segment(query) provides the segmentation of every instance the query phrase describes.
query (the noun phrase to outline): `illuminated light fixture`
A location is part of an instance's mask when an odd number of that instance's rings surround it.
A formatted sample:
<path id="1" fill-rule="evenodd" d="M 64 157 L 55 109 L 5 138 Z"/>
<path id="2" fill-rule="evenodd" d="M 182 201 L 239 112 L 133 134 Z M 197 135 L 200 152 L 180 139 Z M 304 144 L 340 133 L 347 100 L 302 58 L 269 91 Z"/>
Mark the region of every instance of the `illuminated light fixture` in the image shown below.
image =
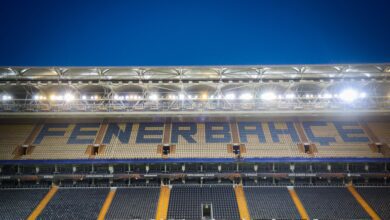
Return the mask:
<path id="1" fill-rule="evenodd" d="M 168 95 L 168 99 L 172 100 L 176 100 L 177 98 L 177 96 L 175 95 Z"/>
<path id="2" fill-rule="evenodd" d="M 180 100 L 184 100 L 185 99 L 185 95 L 181 93 L 180 95 L 179 93 L 179 98 Z"/>
<path id="3" fill-rule="evenodd" d="M 229 93 L 225 95 L 225 99 L 230 100 L 232 100 L 236 99 L 236 95 L 232 93 Z"/>
<path id="4" fill-rule="evenodd" d="M 364 92 L 363 92 L 359 94 L 359 98 L 366 98 L 367 96 L 368 95 Z"/>
<path id="5" fill-rule="evenodd" d="M 332 94 L 328 93 L 325 93 L 322 97 L 326 99 L 331 99 L 333 97 Z"/>
<path id="6" fill-rule="evenodd" d="M 287 99 L 294 99 L 295 98 L 295 94 L 289 93 L 290 94 L 286 94 L 285 97 Z"/>
<path id="7" fill-rule="evenodd" d="M 38 95 L 34 95 L 33 98 L 35 100 L 46 100 L 46 97 L 44 96 Z"/>
<path id="8" fill-rule="evenodd" d="M 346 89 L 344 90 L 339 94 L 339 98 L 345 102 L 350 103 L 354 101 L 359 97 L 359 93 L 356 90 L 352 89 Z"/>
<path id="9" fill-rule="evenodd" d="M 239 98 L 242 100 L 249 100 L 253 99 L 253 95 L 249 93 L 243 93 L 245 94 L 241 94 Z"/>
<path id="10" fill-rule="evenodd" d="M 63 99 L 67 102 L 73 101 L 75 99 L 74 95 L 70 93 L 66 93 L 63 98 L 65 98 Z"/>
<path id="11" fill-rule="evenodd" d="M 53 101 L 60 101 L 64 100 L 64 97 L 60 95 L 56 96 L 58 95 L 53 94 L 50 96 L 50 100 Z"/>
<path id="12" fill-rule="evenodd" d="M 207 93 L 205 93 L 201 95 L 201 99 L 203 100 L 207 100 L 208 98 L 208 97 Z"/>
<path id="13" fill-rule="evenodd" d="M 12 99 L 13 98 L 9 95 L 3 95 L 2 98 L 3 101 L 8 101 Z"/>
<path id="14" fill-rule="evenodd" d="M 156 95 L 158 94 L 151 94 L 149 97 L 149 99 L 153 101 L 156 101 L 160 98 Z"/>
<path id="15" fill-rule="evenodd" d="M 274 100 L 278 97 L 272 92 L 265 92 L 267 93 L 263 93 L 261 96 L 261 99 L 264 100 L 269 101 Z"/>

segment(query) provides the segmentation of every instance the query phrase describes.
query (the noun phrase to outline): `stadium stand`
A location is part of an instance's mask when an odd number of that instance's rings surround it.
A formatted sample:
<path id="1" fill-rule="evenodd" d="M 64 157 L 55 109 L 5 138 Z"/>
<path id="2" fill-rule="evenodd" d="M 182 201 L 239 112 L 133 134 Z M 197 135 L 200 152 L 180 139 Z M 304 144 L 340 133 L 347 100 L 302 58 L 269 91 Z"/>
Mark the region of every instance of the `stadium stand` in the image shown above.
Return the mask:
<path id="1" fill-rule="evenodd" d="M 205 122 L 196 122 L 192 121 L 167 123 L 161 122 L 108 122 L 106 129 L 99 130 L 103 122 L 95 120 L 95 122 L 83 123 L 45 123 L 33 139 L 32 143 L 33 149 L 30 154 L 22 155 L 16 158 L 14 152 L 16 147 L 24 143 L 33 129 L 34 124 L 0 125 L 0 159 L 87 159 L 91 155 L 88 151 L 88 146 L 95 144 L 97 139 L 101 140 L 100 144 L 104 145 L 104 150 L 92 158 L 99 159 L 124 159 L 129 158 L 138 159 L 161 158 L 162 154 L 157 149 L 164 144 L 175 146 L 174 150 L 166 157 L 171 158 L 235 158 L 234 154 L 229 150 L 228 145 L 239 144 L 245 147 L 242 156 L 250 158 L 275 157 L 357 157 L 380 158 L 384 156 L 383 152 L 373 150 L 370 146 L 373 142 L 365 132 L 360 123 L 349 121 L 301 121 L 304 132 L 310 142 L 316 145 L 316 152 L 309 154 L 300 150 L 299 145 L 303 143 L 292 121 L 272 121 L 240 120 L 236 122 L 223 121 Z M 388 141 L 388 123 L 373 122 L 368 124 L 372 130 L 385 145 Z"/>
<path id="2" fill-rule="evenodd" d="M 379 216 L 380 218 L 385 219 L 390 219 L 390 210 L 389 206 L 390 202 L 390 187 L 375 187 L 370 186 L 366 187 L 355 187 L 358 192 L 364 199 L 374 210 Z"/>
<path id="3" fill-rule="evenodd" d="M 345 187 L 295 187 L 296 192 L 307 212 L 310 218 L 315 219 L 366 219 L 370 218 L 370 217 L 359 204 Z"/>
<path id="4" fill-rule="evenodd" d="M 48 191 L 48 189 L 0 189 L 0 219 L 14 220 L 21 219 L 26 219 L 35 208 Z"/>
<path id="5" fill-rule="evenodd" d="M 234 192 L 232 185 L 221 186 L 205 185 L 201 186 L 197 185 L 175 185 L 172 187 L 168 210 L 168 219 L 202 219 L 202 204 L 206 205 L 211 205 L 212 212 L 215 219 L 239 219 L 239 213 Z"/>
<path id="6" fill-rule="evenodd" d="M 38 218 L 39 219 L 97 219 L 100 209 L 102 206 L 109 191 L 109 188 L 60 188 L 45 208 L 41 214 Z"/>
<path id="7" fill-rule="evenodd" d="M 251 187 L 247 186 L 249 187 L 244 187 L 244 190 L 251 218 L 254 219 L 300 219 L 300 216 L 292 200 L 286 187 Z"/>
<path id="8" fill-rule="evenodd" d="M 232 136 L 230 131 L 228 122 L 218 122 L 196 123 L 181 122 L 179 123 L 172 123 L 172 132 L 170 142 L 177 145 L 175 154 L 171 154 L 173 158 L 189 158 L 193 157 L 206 158 L 213 157 L 226 158 L 230 158 L 234 155 L 227 153 L 227 144 L 232 143 L 231 136 Z M 213 131 L 211 132 L 205 132 L 208 131 Z M 198 132 L 193 132 L 196 130 Z"/>
<path id="9" fill-rule="evenodd" d="M 97 130 L 99 127 L 99 123 L 81 123 L 77 124 L 59 123 L 46 123 L 40 132 L 35 139 L 33 143 L 35 147 L 33 153 L 29 155 L 24 156 L 23 159 L 67 159 L 71 158 L 76 159 L 86 159 L 89 155 L 85 153 L 87 149 L 87 145 L 92 143 L 95 137 Z"/>
<path id="10" fill-rule="evenodd" d="M 157 203 L 158 201 L 160 188 L 153 187 L 143 188 L 135 187 L 137 188 L 118 188 L 115 195 L 105 219 L 154 219 L 156 214 Z"/>
<path id="11" fill-rule="evenodd" d="M 1 124 L 0 127 L 0 160 L 7 160 L 15 158 L 13 153 L 17 147 L 19 145 L 23 144 L 25 140 L 26 140 L 33 128 L 33 124 L 20 124 L 8 125 Z"/>
<path id="12" fill-rule="evenodd" d="M 374 158 L 383 156 L 380 153 L 372 151 L 369 146 L 370 141 L 367 135 L 359 124 L 358 122 L 344 121 L 333 122 L 325 121 L 304 121 L 302 123 L 306 134 L 310 141 L 314 142 L 317 147 L 318 153 L 314 154 L 318 157 L 372 157 Z"/>
<path id="13" fill-rule="evenodd" d="M 122 124 L 110 123 L 107 130 L 102 143 L 106 145 L 106 149 L 104 155 L 95 157 L 98 158 L 156 158 L 160 155 L 157 152 L 157 145 L 162 143 L 162 139 L 164 131 L 164 123 L 144 122 L 146 123 L 128 123 Z"/>
<path id="14" fill-rule="evenodd" d="M 237 123 L 240 140 L 240 142 L 245 144 L 247 151 L 247 157 L 306 157 L 306 154 L 299 152 L 297 145 L 300 141 L 292 122 L 273 122 L 271 121 L 267 122 L 245 121 L 239 121 Z"/>

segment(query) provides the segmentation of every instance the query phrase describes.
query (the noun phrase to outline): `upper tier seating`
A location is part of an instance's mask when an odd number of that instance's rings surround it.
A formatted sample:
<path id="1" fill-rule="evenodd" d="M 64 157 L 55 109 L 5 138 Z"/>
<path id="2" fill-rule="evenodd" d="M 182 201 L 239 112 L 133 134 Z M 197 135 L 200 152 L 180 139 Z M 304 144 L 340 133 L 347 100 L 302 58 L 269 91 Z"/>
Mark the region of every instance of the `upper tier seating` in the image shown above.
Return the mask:
<path id="1" fill-rule="evenodd" d="M 33 140 L 32 154 L 24 155 L 19 159 L 90 159 L 90 154 L 87 150 L 89 145 L 96 143 L 105 145 L 101 153 L 94 158 L 123 158 L 146 159 L 161 158 L 162 154 L 158 150 L 158 146 L 164 144 L 171 144 L 175 146 L 173 151 L 167 158 L 235 158 L 234 154 L 228 151 L 228 145 L 236 143 L 245 145 L 245 150 L 240 154 L 244 157 L 311 157 L 311 155 L 300 152 L 298 145 L 301 141 L 294 123 L 290 121 L 280 122 L 250 120 L 246 119 L 235 122 L 224 121 L 204 122 L 173 122 L 168 126 L 162 122 L 124 122 L 120 123 L 108 122 L 107 129 L 100 133 L 102 141 L 96 137 L 102 127 L 99 121 L 88 123 L 54 123 L 46 122 Z M 318 151 L 314 153 L 314 157 L 363 157 L 378 158 L 383 157 L 383 153 L 373 152 L 369 146 L 371 141 L 359 122 L 347 121 L 303 121 L 302 125 L 304 132 L 311 143 L 315 144 Z M 34 124 L 17 125 L 0 125 L 0 160 L 14 159 L 15 155 L 11 154 L 18 145 L 23 143 L 33 130 Z M 390 133 L 388 123 L 370 122 L 368 124 L 382 142 L 387 143 Z M 165 129 L 170 126 L 170 130 Z"/>
<path id="2" fill-rule="evenodd" d="M 318 153 L 314 154 L 318 157 L 375 157 L 382 157 L 382 154 L 374 152 L 372 152 L 369 146 L 370 140 L 365 132 L 358 122 L 337 122 L 315 121 L 306 121 L 301 123 L 305 131 L 306 135 L 311 142 L 315 143 L 317 147 Z"/>
<path id="3" fill-rule="evenodd" d="M 306 157 L 307 155 L 298 151 L 297 145 L 300 141 L 297 133 L 293 123 L 291 122 L 271 122 L 249 121 L 241 121 L 236 123 L 237 125 L 239 134 L 240 142 L 245 144 L 247 151 L 247 156 L 250 157 Z"/>
<path id="4" fill-rule="evenodd" d="M 244 190 L 247 201 L 247 205 L 252 219 L 300 219 L 300 216 L 296 208 L 286 187 L 244 187 Z"/>
<path id="5" fill-rule="evenodd" d="M 212 204 L 213 217 L 216 219 L 239 219 L 239 213 L 234 191 L 232 185 L 222 186 L 203 185 L 202 187 L 198 185 L 174 185 L 171 191 L 168 212 L 168 219 L 202 219 L 202 204 Z"/>
<path id="6" fill-rule="evenodd" d="M 389 144 L 390 146 L 390 123 L 382 122 L 369 122 L 368 125 L 370 128 L 375 134 L 379 140 L 380 142 Z"/>
<path id="7" fill-rule="evenodd" d="M 118 188 L 115 195 L 107 214 L 105 219 L 154 219 L 156 214 L 157 205 L 159 197 L 160 188 Z"/>
<path id="8" fill-rule="evenodd" d="M 33 145 L 36 147 L 31 155 L 27 155 L 22 158 L 27 159 L 70 159 L 68 158 L 77 159 L 82 159 L 88 158 L 89 155 L 85 153 L 87 149 L 88 144 L 92 144 L 96 134 L 96 132 L 100 125 L 99 123 L 77 124 L 55 123 L 48 123 L 43 126 L 42 130 L 47 129 L 47 131 L 54 135 L 43 135 L 42 131 L 40 132 L 33 143 Z M 77 132 L 77 125 L 81 125 L 85 126 Z M 76 142 L 76 138 L 82 140 Z M 79 134 L 77 137 L 74 135 Z"/>
<path id="9" fill-rule="evenodd" d="M 176 144 L 176 150 L 175 154 L 172 154 L 171 157 L 176 158 L 189 158 L 194 157 L 207 158 L 211 157 L 228 158 L 232 158 L 234 155 L 227 153 L 227 144 L 232 144 L 231 137 L 231 132 L 226 132 L 229 135 L 217 134 L 212 135 L 206 133 L 206 126 L 212 126 L 212 130 L 223 133 L 229 130 L 229 124 L 227 123 L 221 124 L 217 122 L 201 123 L 197 123 L 196 126 L 197 134 L 191 135 L 189 124 L 184 122 L 182 123 L 175 123 L 172 127 L 172 132 L 170 140 L 171 143 Z M 180 133 L 186 133 L 182 131 L 187 131 L 189 137 L 193 137 L 187 140 L 181 135 L 177 135 Z M 172 137 L 177 137 L 177 140 L 172 140 Z"/>
<path id="10" fill-rule="evenodd" d="M 34 125 L 30 124 L 25 124 L 5 125 L 1 124 L 0 127 L 0 160 L 9 160 L 13 158 L 14 157 L 13 152 L 16 148 L 19 145 L 24 143 L 24 142 L 30 134 L 32 130 Z"/>
<path id="11" fill-rule="evenodd" d="M 390 219 L 390 207 L 389 209 L 390 202 L 390 187 L 355 187 L 358 192 L 364 199 L 374 210 L 382 219 Z"/>
<path id="12" fill-rule="evenodd" d="M 297 194 L 311 219 L 369 219 L 368 215 L 348 190 L 344 187 L 294 187 Z"/>
<path id="13" fill-rule="evenodd" d="M 151 122 L 149 123 L 143 123 L 142 126 L 144 127 L 140 127 L 140 123 L 135 123 L 113 124 L 108 126 L 103 142 L 106 146 L 105 154 L 101 156 L 97 156 L 96 158 L 154 158 L 162 157 L 160 156 L 162 155 L 157 153 L 157 145 L 162 143 L 162 139 L 164 132 L 164 123 L 157 123 Z M 106 135 L 110 132 L 116 134 L 111 136 Z M 138 133 L 142 133 L 144 138 L 141 138 L 141 135 Z M 114 126 L 118 124 L 118 127 Z"/>
<path id="14" fill-rule="evenodd" d="M 41 219 L 86 219 L 96 220 L 99 214 L 101 208 L 104 202 L 109 191 L 109 188 L 60 188 L 58 191 L 47 205 L 41 214 L 38 218 Z"/>
<path id="15" fill-rule="evenodd" d="M 26 219 L 32 212 L 42 199 L 47 193 L 49 189 L 0 189 L 0 219 L 9 220 L 13 220 Z"/>

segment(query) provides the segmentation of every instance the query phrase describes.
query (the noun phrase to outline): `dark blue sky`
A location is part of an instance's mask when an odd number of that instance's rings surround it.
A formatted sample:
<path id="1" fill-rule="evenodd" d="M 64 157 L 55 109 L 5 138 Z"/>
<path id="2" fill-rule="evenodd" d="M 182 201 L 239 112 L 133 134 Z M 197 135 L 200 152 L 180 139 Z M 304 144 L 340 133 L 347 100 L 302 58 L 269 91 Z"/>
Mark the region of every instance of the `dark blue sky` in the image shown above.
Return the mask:
<path id="1" fill-rule="evenodd" d="M 2 0 L 0 4 L 0 65 L 46 66 L 59 65 L 75 66 L 134 65 L 200 65 L 293 64 L 364 63 L 375 63 L 390 62 L 390 1 L 369 0 L 363 1 L 354 0 L 348 1 L 315 0 L 301 1 L 286 0 L 250 1 L 203 1 L 199 0 L 157 1 L 130 0 L 126 1 L 113 0 L 109 1 L 85 0 L 72 1 L 66 0 L 34 1 Z"/>

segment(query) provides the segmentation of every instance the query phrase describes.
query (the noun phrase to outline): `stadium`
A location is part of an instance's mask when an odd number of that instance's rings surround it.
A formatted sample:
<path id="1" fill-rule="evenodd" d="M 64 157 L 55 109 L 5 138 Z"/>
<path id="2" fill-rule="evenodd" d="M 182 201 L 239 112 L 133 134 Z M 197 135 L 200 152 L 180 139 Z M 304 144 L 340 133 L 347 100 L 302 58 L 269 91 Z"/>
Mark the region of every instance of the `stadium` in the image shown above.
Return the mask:
<path id="1" fill-rule="evenodd" d="M 132 67 L 0 67 L 0 219 L 244 219 L 390 219 L 390 188 L 388 179 L 390 175 L 390 64 L 377 64 L 212 66 Z"/>

